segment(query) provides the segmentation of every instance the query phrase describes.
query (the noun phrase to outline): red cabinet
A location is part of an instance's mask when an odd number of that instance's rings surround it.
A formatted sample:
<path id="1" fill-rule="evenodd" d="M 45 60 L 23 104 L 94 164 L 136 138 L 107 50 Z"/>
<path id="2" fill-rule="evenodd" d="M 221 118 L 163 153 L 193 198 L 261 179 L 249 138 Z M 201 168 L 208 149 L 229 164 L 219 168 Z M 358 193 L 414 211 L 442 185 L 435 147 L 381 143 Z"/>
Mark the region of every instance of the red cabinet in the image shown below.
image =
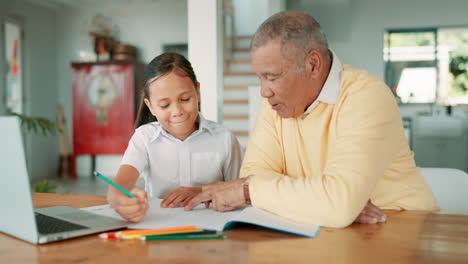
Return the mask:
<path id="1" fill-rule="evenodd" d="M 138 79 L 137 70 L 141 68 L 139 65 L 131 63 L 72 63 L 73 74 L 72 78 L 73 100 L 73 138 L 72 175 L 76 179 L 76 156 L 81 155 L 91 155 L 93 158 L 92 170 L 94 170 L 94 156 L 105 154 L 123 154 L 127 146 L 129 140 L 133 132 L 133 128 L 135 117 L 136 99 L 135 95 Z"/>

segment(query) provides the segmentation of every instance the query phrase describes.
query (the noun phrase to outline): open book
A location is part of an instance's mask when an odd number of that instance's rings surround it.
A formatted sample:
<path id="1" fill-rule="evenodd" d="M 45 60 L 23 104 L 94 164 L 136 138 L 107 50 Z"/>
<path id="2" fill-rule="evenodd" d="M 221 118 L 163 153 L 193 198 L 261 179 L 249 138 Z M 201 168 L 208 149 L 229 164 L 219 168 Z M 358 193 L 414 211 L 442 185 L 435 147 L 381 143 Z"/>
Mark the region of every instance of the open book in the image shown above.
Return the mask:
<path id="1" fill-rule="evenodd" d="M 234 223 L 246 223 L 293 234 L 309 237 L 316 237 L 320 231 L 320 226 L 309 225 L 297 223 L 250 206 L 237 210 L 229 212 L 218 212 L 208 208 L 208 209 L 202 204 L 190 211 L 186 211 L 182 208 L 160 208 L 161 199 L 155 199 L 150 201 L 150 207 L 145 218 L 142 222 L 129 226 L 129 228 L 136 229 L 142 229 L 170 227 L 194 225 L 198 228 L 209 229 L 220 231 L 231 229 Z M 81 209 L 98 214 L 122 219 L 110 205 L 103 205 L 91 207 Z"/>

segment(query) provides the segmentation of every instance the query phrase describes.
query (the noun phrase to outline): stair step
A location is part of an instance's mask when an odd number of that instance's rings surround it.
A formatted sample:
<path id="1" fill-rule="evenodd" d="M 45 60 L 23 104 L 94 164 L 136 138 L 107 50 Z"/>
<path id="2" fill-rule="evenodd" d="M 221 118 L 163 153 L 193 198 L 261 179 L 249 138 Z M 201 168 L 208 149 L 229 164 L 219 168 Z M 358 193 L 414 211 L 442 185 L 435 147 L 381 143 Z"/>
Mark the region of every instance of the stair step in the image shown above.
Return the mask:
<path id="1" fill-rule="evenodd" d="M 248 137 L 249 133 L 248 131 L 232 131 L 235 136 L 238 137 Z"/>
<path id="2" fill-rule="evenodd" d="M 229 59 L 238 60 L 250 60 L 250 53 L 246 52 L 234 52 Z"/>
<path id="3" fill-rule="evenodd" d="M 257 75 L 253 72 L 238 72 L 230 71 L 228 72 L 224 72 L 224 76 L 254 76 Z"/>
<path id="4" fill-rule="evenodd" d="M 249 64 L 251 63 L 250 59 L 227 59 L 227 63 L 230 64 Z"/>
<path id="5" fill-rule="evenodd" d="M 224 115 L 232 115 L 243 114 L 248 115 L 249 113 L 249 105 L 247 104 L 230 104 L 226 105 L 223 105 L 222 110 Z"/>
<path id="6" fill-rule="evenodd" d="M 238 48 L 248 48 L 250 52 L 251 40 L 252 39 L 236 39 L 235 42 L 235 47 Z"/>
<path id="7" fill-rule="evenodd" d="M 224 75 L 223 125 L 230 129 L 239 141 L 244 150 L 248 142 L 249 130 L 249 103 L 248 96 L 249 86 L 260 86 L 260 81 L 252 69 L 250 58 L 250 43 L 253 36 L 249 35 L 235 37 L 235 48 L 234 48 L 230 58 L 226 60 L 228 67 Z"/>
<path id="8" fill-rule="evenodd" d="M 249 121 L 247 120 L 243 120 L 230 119 L 226 120 L 223 120 L 223 125 L 228 128 L 232 131 L 248 131 L 249 129 Z"/>
<path id="9" fill-rule="evenodd" d="M 248 114 L 243 114 L 231 115 L 227 115 L 225 114 L 223 118 L 225 120 L 248 120 L 249 117 Z"/>
<path id="10" fill-rule="evenodd" d="M 225 85 L 224 88 L 225 91 L 230 90 L 246 90 L 248 89 L 248 85 Z"/>
<path id="11" fill-rule="evenodd" d="M 225 99 L 232 100 L 248 100 L 249 96 L 248 90 L 244 89 L 246 90 L 233 90 L 223 91 L 224 100 Z"/>
<path id="12" fill-rule="evenodd" d="M 249 39 L 250 41 L 253 37 L 253 35 L 239 35 L 241 36 L 236 36 L 235 39 L 240 40 Z"/>
<path id="13" fill-rule="evenodd" d="M 248 48 L 235 48 L 234 47 L 233 52 L 245 52 L 243 53 L 247 52 L 250 52 L 250 49 Z"/>
<path id="14" fill-rule="evenodd" d="M 248 104 L 248 99 L 224 99 L 224 104 Z"/>
<path id="15" fill-rule="evenodd" d="M 226 72 L 253 72 L 252 65 L 249 63 L 242 63 L 244 64 L 238 63 L 240 64 L 229 64 L 228 63 Z"/>
<path id="16" fill-rule="evenodd" d="M 241 85 L 254 86 L 258 86 L 260 85 L 260 81 L 258 77 L 256 76 L 251 75 L 249 76 L 224 76 L 224 85 Z"/>

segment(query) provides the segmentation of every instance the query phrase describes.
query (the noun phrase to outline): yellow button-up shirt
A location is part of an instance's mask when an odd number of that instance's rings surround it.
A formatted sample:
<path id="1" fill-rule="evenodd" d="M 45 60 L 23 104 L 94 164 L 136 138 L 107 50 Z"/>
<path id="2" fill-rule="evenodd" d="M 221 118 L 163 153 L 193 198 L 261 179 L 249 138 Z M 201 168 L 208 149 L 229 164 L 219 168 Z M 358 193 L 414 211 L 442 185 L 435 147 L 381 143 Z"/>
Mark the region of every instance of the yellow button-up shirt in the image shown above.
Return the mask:
<path id="1" fill-rule="evenodd" d="M 249 184 L 250 194 L 253 206 L 298 222 L 333 227 L 344 227 L 352 223 L 370 198 L 375 205 L 383 209 L 428 210 L 437 209 L 434 197 L 415 163 L 404 134 L 401 116 L 394 98 L 389 88 L 378 78 L 365 71 L 358 70 L 344 64 L 339 74 L 339 93 L 335 103 L 317 100 L 313 108 L 306 111 L 306 115 L 295 118 L 282 118 L 272 109 L 267 100 L 262 101 L 254 130 L 249 140 L 244 161 L 241 170 L 241 177 L 253 176 Z"/>

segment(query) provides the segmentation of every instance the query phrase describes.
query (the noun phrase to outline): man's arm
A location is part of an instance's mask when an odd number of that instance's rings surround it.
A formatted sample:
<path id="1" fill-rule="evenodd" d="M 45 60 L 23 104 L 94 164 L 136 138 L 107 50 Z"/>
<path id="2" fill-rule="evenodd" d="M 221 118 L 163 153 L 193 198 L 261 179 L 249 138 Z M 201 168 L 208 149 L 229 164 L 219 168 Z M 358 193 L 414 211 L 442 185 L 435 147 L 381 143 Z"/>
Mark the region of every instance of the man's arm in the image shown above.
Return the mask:
<path id="1" fill-rule="evenodd" d="M 257 114 L 255 126 L 249 138 L 245 156 L 240 171 L 240 177 L 246 177 L 259 171 L 263 170 L 281 175 L 284 173 L 284 160 L 282 146 L 280 140 L 281 136 L 277 130 L 275 124 L 277 122 L 281 122 L 281 119 L 275 119 L 268 111 L 271 107 L 266 99 L 262 99 L 261 105 Z"/>
<path id="2" fill-rule="evenodd" d="M 376 92 L 366 94 L 358 91 L 354 94 L 347 95 L 349 99 L 339 107 L 337 139 L 334 149 L 330 151 L 323 175 L 318 175 L 307 178 L 302 177 L 296 178 L 285 176 L 281 145 L 273 122 L 280 122 L 260 111 L 257 120 L 256 128 L 250 139 L 245 159 L 241 171 L 241 177 L 252 175 L 249 185 L 249 193 L 253 206 L 302 223 L 336 227 L 345 227 L 355 220 L 362 223 L 373 223 L 375 217 L 377 222 L 385 222 L 385 215 L 368 201 L 371 192 L 397 152 L 398 147 L 392 140 L 392 134 L 402 132 L 400 116 L 393 99 L 384 87 L 376 87 Z M 243 183 L 240 179 L 215 186 L 205 191 L 193 200 L 185 209 L 189 210 L 203 201 L 217 201 L 216 210 L 222 211 L 231 210 L 233 206 L 244 202 L 244 196 L 241 191 Z M 376 99 L 368 102 L 369 96 Z"/>
<path id="3" fill-rule="evenodd" d="M 243 158 L 243 151 L 236 137 L 230 132 L 226 134 L 226 139 L 225 141 L 227 153 L 224 161 L 223 168 L 223 180 L 226 181 L 233 180 L 239 178 L 239 173 L 241 165 Z"/>
<path id="4" fill-rule="evenodd" d="M 266 138 L 259 139 L 255 133 L 250 140 L 248 151 L 241 172 L 241 176 L 254 175 L 249 185 L 251 201 L 254 206 L 293 220 L 300 222 L 333 227 L 343 227 L 348 225 L 356 219 L 365 206 L 376 184 L 397 153 L 398 147 L 394 139 L 393 134 L 401 132 L 401 118 L 395 102 L 390 93 L 381 83 L 375 83 L 384 87 L 369 87 L 347 93 L 347 99 L 341 104 L 335 106 L 339 112 L 337 119 L 336 143 L 329 153 L 323 174 L 307 178 L 285 177 L 279 169 L 272 170 L 269 165 L 273 161 L 263 154 L 272 152 L 263 149 L 270 149 L 274 142 L 266 142 Z"/>

